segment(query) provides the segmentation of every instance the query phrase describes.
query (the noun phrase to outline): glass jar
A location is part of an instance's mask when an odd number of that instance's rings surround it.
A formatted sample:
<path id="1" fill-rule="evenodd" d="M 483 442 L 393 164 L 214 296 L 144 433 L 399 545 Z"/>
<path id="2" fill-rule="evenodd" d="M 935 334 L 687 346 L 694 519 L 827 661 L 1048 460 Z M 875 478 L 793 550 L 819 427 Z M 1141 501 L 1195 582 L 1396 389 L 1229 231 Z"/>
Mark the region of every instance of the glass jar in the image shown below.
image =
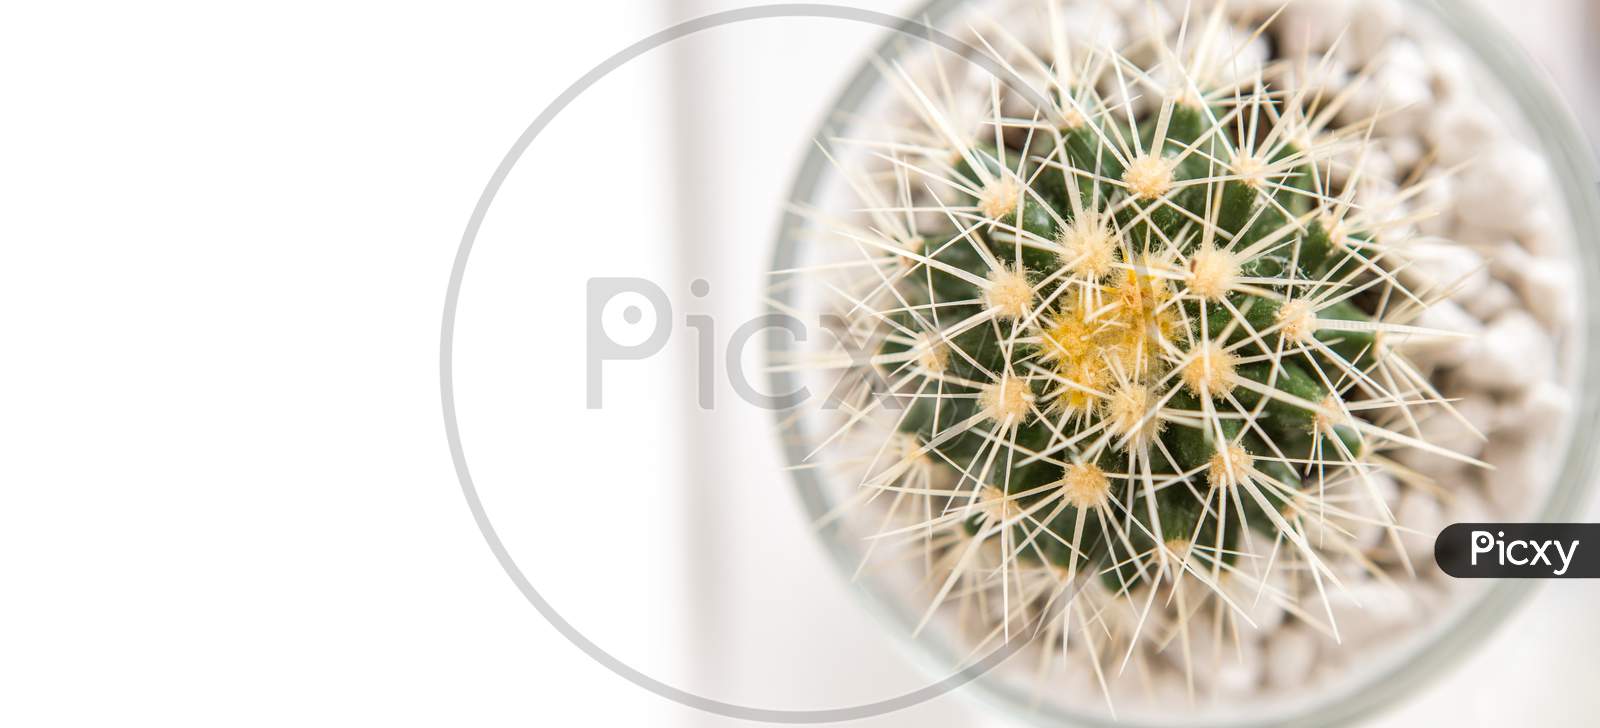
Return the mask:
<path id="1" fill-rule="evenodd" d="M 1600 244 L 1584 231 L 1600 231 L 1600 198 L 1592 150 L 1572 116 L 1537 68 L 1505 33 L 1471 4 L 1410 0 L 1410 10 L 1433 23 L 1477 61 L 1483 81 L 1497 87 L 1519 118 L 1510 121 L 1528 132 L 1558 183 L 1581 287 L 1564 375 L 1576 397 L 1559 469 L 1526 520 L 1556 522 L 1580 520 L 1596 466 L 1596 448 L 1582 445 L 1596 433 L 1600 412 L 1600 358 L 1594 348 L 1600 337 L 1600 297 L 1587 292 L 1600 289 Z M 1533 582 L 1501 579 L 1453 594 L 1454 603 L 1401 647 L 1331 684 L 1310 688 L 1288 699 L 1255 705 L 1249 714 L 1202 718 L 1181 709 L 1166 714 L 1125 716 L 1113 723 L 1100 711 L 1037 702 L 1028 685 L 987 674 L 972 683 L 978 694 L 1011 716 L 1037 725 L 1184 726 L 1323 726 L 1349 723 L 1415 692 L 1459 663 L 1529 595 Z M 950 675 L 968 650 L 937 633 L 911 637 L 923 606 L 910 598 L 910 585 L 885 578 L 857 578 L 852 585 L 888 629 L 898 630 L 933 681 Z M 848 82 L 814 138 L 847 136 L 850 120 L 867 115 L 886 89 L 881 72 L 867 65 Z M 824 151 L 814 148 L 804 160 L 789 199 L 799 205 L 826 208 L 829 195 L 839 195 L 839 181 Z M 820 520 L 838 509 L 843 491 L 818 468 L 793 467 L 798 497 L 809 517 Z M 863 541 L 847 522 L 835 521 L 818 531 L 824 546 L 845 577 L 855 573 L 864 555 Z M 779 232 L 773 270 L 789 270 L 803 264 L 810 242 L 798 218 L 790 214 Z M 817 429 L 780 412 L 785 422 L 784 448 L 791 465 L 803 463 L 819 441 Z M 906 16 L 938 28 L 965 0 L 935 0 Z M 875 54 L 891 61 L 915 52 L 921 42 L 891 33 Z M 772 294 L 784 310 L 806 310 L 796 287 L 776 287 Z M 798 374 L 780 369 L 773 374 L 772 391 L 793 392 L 802 381 Z M 767 345 L 779 356 L 801 350 L 788 335 L 775 331 Z"/>

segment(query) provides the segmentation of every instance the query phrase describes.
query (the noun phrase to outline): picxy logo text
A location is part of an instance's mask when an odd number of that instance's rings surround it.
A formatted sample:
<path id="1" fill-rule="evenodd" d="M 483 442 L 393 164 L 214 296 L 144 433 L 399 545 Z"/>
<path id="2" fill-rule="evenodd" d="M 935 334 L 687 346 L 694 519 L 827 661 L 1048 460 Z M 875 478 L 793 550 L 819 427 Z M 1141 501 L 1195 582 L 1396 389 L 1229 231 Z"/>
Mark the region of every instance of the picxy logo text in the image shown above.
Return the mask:
<path id="1" fill-rule="evenodd" d="M 1456 578 L 1600 578 L 1600 549 L 1581 549 L 1583 542 L 1600 542 L 1600 524 L 1496 523 L 1453 524 L 1442 530 L 1435 542 L 1435 560 L 1445 573 Z"/>

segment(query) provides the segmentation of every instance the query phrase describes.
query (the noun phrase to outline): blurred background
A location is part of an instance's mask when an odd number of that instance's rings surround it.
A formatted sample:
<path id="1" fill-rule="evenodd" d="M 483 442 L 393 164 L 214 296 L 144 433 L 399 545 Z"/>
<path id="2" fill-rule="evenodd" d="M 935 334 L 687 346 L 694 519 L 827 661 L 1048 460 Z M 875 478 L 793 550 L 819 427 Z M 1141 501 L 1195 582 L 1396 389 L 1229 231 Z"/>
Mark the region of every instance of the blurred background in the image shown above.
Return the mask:
<path id="1" fill-rule="evenodd" d="M 590 0 L 580 3 L 473 2 L 446 4 L 287 1 L 270 5 L 70 2 L 11 6 L 0 29 L 0 299 L 8 385 L 0 403 L 0 723 L 11 725 L 738 725 L 644 692 L 589 659 L 537 614 L 492 556 L 461 497 L 439 419 L 439 311 L 462 229 L 488 178 L 529 122 L 570 84 L 616 51 L 673 23 L 743 5 L 733 0 Z M 667 683 L 714 699 L 767 708 L 827 708 L 893 697 L 929 681 L 900 636 L 870 615 L 818 546 L 782 468 L 769 413 L 739 401 L 728 384 L 725 345 L 735 326 L 755 316 L 787 188 L 826 108 L 884 31 L 825 20 L 773 20 L 709 30 L 642 55 L 586 91 L 530 146 L 501 191 L 473 250 L 457 322 L 456 382 L 462 437 L 486 511 L 515 562 L 566 620 L 614 656 Z M 1478 652 L 1373 725 L 1585 725 L 1600 713 L 1599 584 L 1547 583 Z M 604 368 L 604 409 L 584 409 L 585 280 L 599 275 L 648 278 L 671 299 L 671 338 L 661 356 Z M 1598 134 L 1600 8 L 1585 0 L 1485 1 Z M 861 725 L 880 727 L 1017 726 L 963 691 Z M 697 406 L 696 366 L 717 361 L 711 410 Z M 915 10 L 907 0 L 838 0 L 889 14 Z M 702 338 L 689 316 L 710 316 L 715 330 Z"/>

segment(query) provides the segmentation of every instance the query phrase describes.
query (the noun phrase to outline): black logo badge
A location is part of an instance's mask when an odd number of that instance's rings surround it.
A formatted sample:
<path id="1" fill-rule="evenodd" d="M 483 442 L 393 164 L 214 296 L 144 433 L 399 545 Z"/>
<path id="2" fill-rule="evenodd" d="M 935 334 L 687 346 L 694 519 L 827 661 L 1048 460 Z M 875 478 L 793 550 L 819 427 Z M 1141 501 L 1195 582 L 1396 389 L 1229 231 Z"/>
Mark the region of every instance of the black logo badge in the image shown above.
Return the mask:
<path id="1" fill-rule="evenodd" d="M 1435 543 L 1435 560 L 1444 573 L 1457 578 L 1600 578 L 1600 524 L 1492 523 L 1453 524 L 1441 531 Z"/>

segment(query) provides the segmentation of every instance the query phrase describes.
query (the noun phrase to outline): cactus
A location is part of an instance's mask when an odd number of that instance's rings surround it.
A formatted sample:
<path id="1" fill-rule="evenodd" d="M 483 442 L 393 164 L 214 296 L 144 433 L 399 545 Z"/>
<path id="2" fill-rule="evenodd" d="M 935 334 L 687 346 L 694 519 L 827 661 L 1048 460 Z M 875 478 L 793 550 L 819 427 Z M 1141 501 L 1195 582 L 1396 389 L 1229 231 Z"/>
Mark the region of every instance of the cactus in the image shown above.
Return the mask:
<path id="1" fill-rule="evenodd" d="M 1049 105 L 1015 113 L 1021 94 L 992 79 L 976 131 L 961 124 L 959 99 L 892 63 L 883 67 L 915 117 L 885 141 L 835 140 L 864 149 L 877 165 L 866 172 L 839 165 L 862 198 L 866 224 L 812 212 L 866 272 L 842 290 L 852 330 L 875 341 L 869 361 L 825 362 L 883 384 L 859 387 L 838 431 L 867 438 L 872 462 L 861 477 L 862 500 L 887 497 L 893 517 L 874 542 L 913 542 L 922 550 L 934 594 L 923 623 L 946 601 L 985 591 L 1001 597 L 977 622 L 982 641 L 1080 630 L 1098 655 L 1179 640 L 1188 653 L 1188 620 L 1204 602 L 1238 625 L 1252 600 L 1285 598 L 1269 585 L 1274 567 L 1334 589 L 1367 561 L 1349 542 L 1352 528 L 1377 523 L 1393 541 L 1400 531 L 1375 480 L 1399 473 L 1384 453 L 1408 447 L 1478 465 L 1424 440 L 1416 426 L 1419 416 L 1449 416 L 1450 406 L 1403 353 L 1405 341 L 1446 335 L 1411 323 L 1443 290 L 1416 290 L 1402 281 L 1409 216 L 1390 214 L 1418 190 L 1372 190 L 1360 177 L 1374 119 L 1334 127 L 1345 99 L 1276 86 L 1272 79 L 1314 73 L 1314 67 L 1238 65 L 1220 9 L 1179 32 L 1180 44 L 1153 36 L 1138 63 L 1106 47 L 1075 47 L 1055 21 L 1050 54 L 992 51 L 1025 48 L 998 25 L 984 34 L 997 62 L 1034 82 L 1033 93 Z M 1121 634 L 1091 624 L 1109 605 L 1126 604 L 1138 626 Z M 1295 616 L 1336 638 L 1337 624 L 1314 605 L 1291 604 Z M 1070 603 L 1097 600 L 1071 614 Z M 1022 627 L 1050 620 L 1040 633 Z"/>

